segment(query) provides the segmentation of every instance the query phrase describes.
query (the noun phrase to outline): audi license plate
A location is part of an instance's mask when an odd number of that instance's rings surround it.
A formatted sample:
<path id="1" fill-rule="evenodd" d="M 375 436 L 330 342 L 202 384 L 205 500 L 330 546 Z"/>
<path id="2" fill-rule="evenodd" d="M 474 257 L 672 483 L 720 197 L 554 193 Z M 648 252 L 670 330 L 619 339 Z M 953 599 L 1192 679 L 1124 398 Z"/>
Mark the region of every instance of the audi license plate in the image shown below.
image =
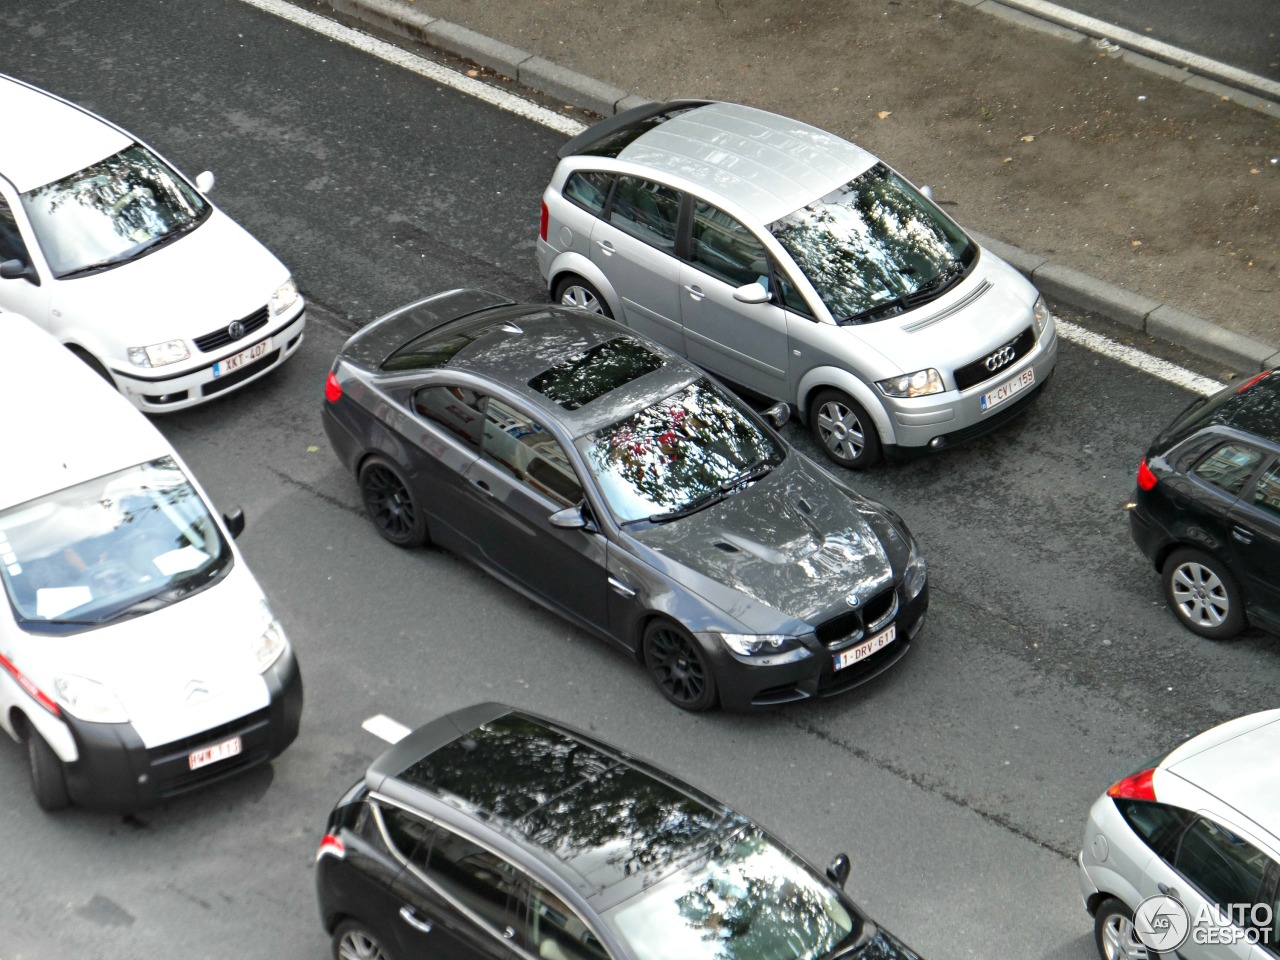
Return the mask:
<path id="1" fill-rule="evenodd" d="M 989 411 L 1023 390 L 1034 383 L 1034 369 L 1029 367 L 1019 375 L 1001 384 L 993 390 L 983 394 L 980 398 L 981 409 L 984 413 Z"/>
<path id="2" fill-rule="evenodd" d="M 265 355 L 270 344 L 270 337 L 240 352 L 214 364 L 213 368 L 213 376 L 217 378 L 233 371 Z"/>
<path id="3" fill-rule="evenodd" d="M 194 770 L 202 767 L 240 754 L 242 749 L 241 737 L 235 737 L 210 747 L 195 751 L 188 755 L 189 769 Z"/>
<path id="4" fill-rule="evenodd" d="M 837 654 L 834 658 L 834 670 L 838 671 L 865 659 L 895 640 L 896 634 L 896 625 L 890 625 L 887 629 L 867 640 L 850 649 Z"/>

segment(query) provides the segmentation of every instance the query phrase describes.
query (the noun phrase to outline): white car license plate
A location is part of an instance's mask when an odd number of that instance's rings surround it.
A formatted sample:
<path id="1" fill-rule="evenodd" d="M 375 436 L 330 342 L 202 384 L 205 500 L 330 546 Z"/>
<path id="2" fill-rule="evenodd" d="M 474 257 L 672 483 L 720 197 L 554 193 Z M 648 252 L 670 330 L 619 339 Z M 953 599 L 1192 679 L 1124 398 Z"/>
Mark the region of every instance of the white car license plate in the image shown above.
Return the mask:
<path id="1" fill-rule="evenodd" d="M 213 369 L 213 374 L 216 378 L 231 372 L 265 355 L 271 342 L 268 338 L 240 352 L 214 364 Z"/>
<path id="2" fill-rule="evenodd" d="M 210 747 L 192 752 L 188 756 L 189 769 L 194 770 L 218 761 L 232 757 L 241 753 L 242 746 L 241 737 L 235 737 Z"/>
<path id="3" fill-rule="evenodd" d="M 1001 384 L 993 390 L 982 395 L 980 399 L 981 408 L 984 413 L 989 411 L 1034 383 L 1034 369 L 1029 367 L 1019 375 Z"/>
<path id="4" fill-rule="evenodd" d="M 887 629 L 867 640 L 848 650 L 842 652 L 834 657 L 834 670 L 838 671 L 865 659 L 892 642 L 896 636 L 896 625 L 890 625 Z"/>

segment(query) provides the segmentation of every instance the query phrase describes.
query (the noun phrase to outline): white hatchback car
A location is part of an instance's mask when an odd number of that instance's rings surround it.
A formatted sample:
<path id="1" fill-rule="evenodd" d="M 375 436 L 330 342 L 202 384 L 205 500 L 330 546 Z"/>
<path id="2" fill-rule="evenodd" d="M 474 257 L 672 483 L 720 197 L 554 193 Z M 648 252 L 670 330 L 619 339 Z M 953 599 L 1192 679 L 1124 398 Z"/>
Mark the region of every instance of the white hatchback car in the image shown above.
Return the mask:
<path id="1" fill-rule="evenodd" d="M 289 272 L 273 254 L 204 197 L 214 180 L 207 171 L 191 183 L 150 147 L 101 117 L 20 80 L 0 75 L 0 308 L 23 314 L 45 328 L 145 412 L 164 412 L 192 406 L 265 375 L 298 349 L 305 329 L 304 303 Z"/>
<path id="2" fill-rule="evenodd" d="M 1105 960 L 1140 960 L 1162 956 L 1194 960 L 1273 960 L 1280 955 L 1280 708 L 1235 719 L 1197 735 L 1166 755 L 1113 784 L 1091 809 L 1079 858 L 1079 879 L 1086 909 L 1093 915 L 1098 953 Z"/>
<path id="3" fill-rule="evenodd" d="M 0 314 L 0 401 L 9 413 L 0 420 L 0 446 L 6 467 L 0 471 L 0 727 L 27 748 L 36 800 L 47 811 L 68 805 L 131 810 L 164 800 L 267 761 L 285 749 L 297 736 L 303 700 L 301 677 L 290 644 L 232 539 L 244 526 L 239 510 L 220 520 L 175 451 L 147 419 L 36 325 L 15 314 Z"/>

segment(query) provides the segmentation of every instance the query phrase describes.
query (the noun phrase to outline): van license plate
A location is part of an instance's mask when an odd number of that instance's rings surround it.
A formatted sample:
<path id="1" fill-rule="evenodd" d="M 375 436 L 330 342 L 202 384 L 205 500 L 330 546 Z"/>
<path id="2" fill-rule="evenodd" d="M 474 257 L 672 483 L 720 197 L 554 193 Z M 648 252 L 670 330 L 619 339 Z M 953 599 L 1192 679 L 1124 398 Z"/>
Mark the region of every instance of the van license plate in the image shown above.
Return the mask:
<path id="1" fill-rule="evenodd" d="M 190 753 L 188 758 L 189 769 L 194 770 L 221 760 L 241 754 L 242 746 L 241 737 L 235 737 L 218 744 Z"/>
<path id="2" fill-rule="evenodd" d="M 1019 375 L 1003 383 L 993 390 L 983 394 L 980 398 L 981 408 L 984 414 L 1034 383 L 1034 369 L 1029 367 Z"/>

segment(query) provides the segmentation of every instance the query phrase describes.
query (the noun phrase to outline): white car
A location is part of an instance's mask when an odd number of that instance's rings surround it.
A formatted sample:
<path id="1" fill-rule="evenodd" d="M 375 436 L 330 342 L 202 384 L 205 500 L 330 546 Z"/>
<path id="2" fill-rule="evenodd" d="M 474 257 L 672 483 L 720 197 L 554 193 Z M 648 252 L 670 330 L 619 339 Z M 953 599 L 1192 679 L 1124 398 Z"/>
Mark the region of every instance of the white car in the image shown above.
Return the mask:
<path id="1" fill-rule="evenodd" d="M 0 308 L 25 315 L 50 332 L 141 409 L 153 413 L 182 409 L 243 386 L 282 364 L 302 344 L 305 322 L 304 303 L 287 268 L 268 250 L 203 196 L 214 185 L 211 172 L 189 181 L 153 149 L 115 125 L 78 106 L 17 79 L 0 75 Z"/>
<path id="2" fill-rule="evenodd" d="M 1200 734 L 1113 784 L 1091 809 L 1079 859 L 1079 879 L 1086 909 L 1093 915 L 1097 949 L 1103 960 L 1142 960 L 1159 956 L 1198 960 L 1271 960 L 1280 955 L 1280 708 L 1235 719 Z"/>
<path id="3" fill-rule="evenodd" d="M 177 454 L 150 421 L 28 319 L 0 313 L 0 397 L 9 413 L 0 420 L 0 449 L 5 451 L 0 478 L 0 728 L 27 747 L 36 801 L 47 811 L 73 804 L 120 811 L 141 808 L 265 762 L 283 751 L 297 736 L 303 697 L 298 665 L 284 631 L 232 540 L 244 526 L 239 510 L 220 520 Z"/>

